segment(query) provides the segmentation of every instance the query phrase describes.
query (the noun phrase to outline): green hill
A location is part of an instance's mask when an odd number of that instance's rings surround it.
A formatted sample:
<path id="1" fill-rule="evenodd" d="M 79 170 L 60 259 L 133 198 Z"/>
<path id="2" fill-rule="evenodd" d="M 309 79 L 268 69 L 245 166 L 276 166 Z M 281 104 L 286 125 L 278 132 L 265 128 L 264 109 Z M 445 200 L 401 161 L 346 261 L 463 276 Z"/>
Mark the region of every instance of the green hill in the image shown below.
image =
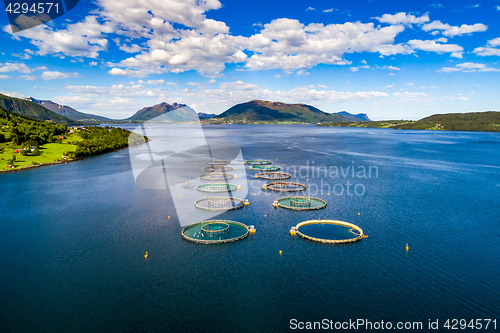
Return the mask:
<path id="1" fill-rule="evenodd" d="M 74 121 L 68 118 L 51 111 L 48 109 L 38 104 L 22 99 L 15 98 L 0 94 L 0 107 L 1 107 L 11 112 L 19 114 L 33 119 L 45 121 L 51 121 L 58 124 L 64 124 L 66 125 L 75 123 Z"/>
<path id="2" fill-rule="evenodd" d="M 216 117 L 210 118 L 223 121 L 270 122 L 302 122 L 309 123 L 330 122 L 343 121 L 346 119 L 341 115 L 326 113 L 312 106 L 304 104 L 290 104 L 279 102 L 275 102 L 256 100 L 236 105 Z"/>
<path id="3" fill-rule="evenodd" d="M 485 112 L 458 113 L 442 114 L 438 114 L 423 118 L 417 121 L 405 120 L 396 120 L 374 121 L 353 123 L 341 122 L 322 124 L 319 126 L 346 127 L 357 127 L 380 128 L 410 129 L 425 130 L 437 130 L 460 131 L 483 131 L 500 132 L 500 112 L 496 111 L 489 111 Z"/>

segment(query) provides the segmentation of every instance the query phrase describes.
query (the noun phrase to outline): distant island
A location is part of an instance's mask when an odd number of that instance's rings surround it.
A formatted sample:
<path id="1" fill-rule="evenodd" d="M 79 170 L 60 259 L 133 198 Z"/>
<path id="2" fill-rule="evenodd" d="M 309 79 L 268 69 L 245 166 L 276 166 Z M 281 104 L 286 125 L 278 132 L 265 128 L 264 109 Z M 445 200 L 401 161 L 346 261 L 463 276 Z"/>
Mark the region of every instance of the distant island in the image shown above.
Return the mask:
<path id="1" fill-rule="evenodd" d="M 64 163 L 80 159 L 84 157 L 108 152 L 124 148 L 130 144 L 141 144 L 148 139 L 124 129 L 114 127 L 86 126 L 70 126 L 63 124 L 56 124 L 51 121 L 41 121 L 27 117 L 0 107 L 0 171 L 12 171 L 26 169 L 46 165 Z M 33 113 L 38 110 L 32 109 Z"/>
<path id="2" fill-rule="evenodd" d="M 454 113 L 446 114 L 438 114 L 423 118 L 417 121 L 405 120 L 372 121 L 366 122 L 335 122 L 318 124 L 317 126 L 334 127 L 354 127 L 377 128 L 409 129 L 420 130 L 436 130 L 459 131 L 479 131 L 500 132 L 500 112 L 494 111 L 488 111 L 486 112 Z"/>

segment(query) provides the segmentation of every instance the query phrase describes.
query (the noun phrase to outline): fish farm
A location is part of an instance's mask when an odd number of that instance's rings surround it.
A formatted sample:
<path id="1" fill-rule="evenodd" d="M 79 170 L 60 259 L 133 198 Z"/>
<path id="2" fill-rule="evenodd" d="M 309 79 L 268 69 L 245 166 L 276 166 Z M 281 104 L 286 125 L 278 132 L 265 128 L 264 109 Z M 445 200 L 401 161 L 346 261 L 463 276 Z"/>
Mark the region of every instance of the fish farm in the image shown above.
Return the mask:
<path id="1" fill-rule="evenodd" d="M 211 166 L 205 167 L 204 170 L 210 172 L 226 172 L 235 170 L 235 168 L 233 167 L 222 165 L 213 165 Z"/>
<path id="2" fill-rule="evenodd" d="M 315 210 L 322 209 L 326 207 L 326 203 L 324 200 L 312 197 L 302 196 L 297 196 L 293 197 L 289 197 L 281 198 L 277 200 L 277 206 L 288 209 L 293 210 Z"/>
<path id="3" fill-rule="evenodd" d="M 211 211 L 226 211 L 238 209 L 244 207 L 244 202 L 242 199 L 231 197 L 210 197 L 206 198 L 200 199 L 195 202 L 195 207 L 206 210 Z"/>
<path id="4" fill-rule="evenodd" d="M 351 223 L 334 220 L 319 220 L 304 221 L 291 228 L 290 233 L 293 236 L 297 234 L 302 238 L 315 242 L 327 244 L 338 244 L 355 242 L 367 237 L 361 228 Z M 242 239 L 255 232 L 254 226 L 247 226 L 240 222 L 225 220 L 206 220 L 183 227 L 182 237 L 189 241 L 204 244 L 217 244 L 233 242 Z M 272 181 L 261 188 L 280 193 L 306 191 L 307 185 L 283 180 L 291 178 L 290 174 L 282 172 L 275 172 L 281 167 L 272 165 L 271 161 L 265 160 L 251 160 L 244 163 L 249 165 L 249 169 L 264 171 L 256 174 L 254 178 L 267 179 Z M 209 211 L 229 211 L 241 208 L 249 204 L 248 199 L 244 200 L 228 196 L 215 196 L 196 200 L 194 204 L 196 208 Z M 316 210 L 325 208 L 327 204 L 323 199 L 306 196 L 289 196 L 277 199 L 273 202 L 273 206 L 297 211 Z M 237 169 L 226 164 L 233 163 L 220 159 L 213 159 L 205 163 L 211 164 L 203 169 L 209 173 L 200 176 L 202 180 L 225 181 L 236 178 L 236 175 L 225 173 Z M 241 189 L 240 185 L 221 182 L 214 182 L 196 186 L 198 191 L 212 193 L 230 193 Z"/>
<path id="5" fill-rule="evenodd" d="M 199 177 L 204 180 L 227 180 L 234 179 L 235 177 L 235 175 L 222 172 L 212 172 L 214 173 L 204 174 Z"/>
<path id="6" fill-rule="evenodd" d="M 233 192 L 242 188 L 239 186 L 234 184 L 224 183 L 211 183 L 207 184 L 204 184 L 197 186 L 197 190 L 203 192 L 217 193 L 224 192 Z"/>
<path id="7" fill-rule="evenodd" d="M 245 164 L 252 165 L 270 165 L 272 162 L 268 160 L 248 160 L 250 161 L 246 161 Z"/>
<path id="8" fill-rule="evenodd" d="M 266 179 L 271 180 L 280 180 L 287 179 L 291 178 L 291 175 L 287 173 L 277 172 L 261 172 L 263 173 L 256 174 L 255 177 L 256 178 Z"/>
<path id="9" fill-rule="evenodd" d="M 225 220 L 207 220 L 188 225 L 182 229 L 182 237 L 187 240 L 192 242 L 204 244 L 220 244 L 234 242 L 242 239 L 248 236 L 249 232 L 249 228 L 244 224 L 235 221 Z"/>
<path id="10" fill-rule="evenodd" d="M 320 243 L 329 244 L 339 244 L 355 242 L 367 237 L 361 228 L 353 224 L 347 222 L 334 220 L 309 220 L 297 224 L 294 230 L 301 237 L 308 240 Z"/>
<path id="11" fill-rule="evenodd" d="M 228 161 L 224 159 L 212 159 L 214 160 L 207 161 L 206 164 L 215 165 L 224 165 L 229 164 L 229 161 Z"/>
<path id="12" fill-rule="evenodd" d="M 294 192 L 303 191 L 307 189 L 306 185 L 298 183 L 283 181 L 276 181 L 268 184 L 263 187 L 263 189 L 268 190 L 276 191 L 277 192 Z"/>
<path id="13" fill-rule="evenodd" d="M 257 165 L 249 168 L 253 169 L 251 170 L 264 171 L 276 171 L 280 170 L 280 167 L 276 166 L 268 165 Z"/>

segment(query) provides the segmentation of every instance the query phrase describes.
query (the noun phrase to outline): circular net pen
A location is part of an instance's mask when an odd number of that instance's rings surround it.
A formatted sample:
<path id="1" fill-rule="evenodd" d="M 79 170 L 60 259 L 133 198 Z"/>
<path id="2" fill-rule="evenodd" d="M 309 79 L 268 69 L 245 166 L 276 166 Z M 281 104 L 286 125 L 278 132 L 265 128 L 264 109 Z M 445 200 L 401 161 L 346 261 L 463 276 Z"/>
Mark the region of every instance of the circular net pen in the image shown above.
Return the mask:
<path id="1" fill-rule="evenodd" d="M 280 168 L 279 166 L 265 165 L 257 165 L 252 167 L 252 170 L 263 171 L 276 171 L 280 170 Z"/>
<path id="2" fill-rule="evenodd" d="M 225 183 L 211 183 L 207 184 L 204 184 L 197 186 L 197 190 L 203 192 L 217 193 L 222 192 L 232 192 L 238 190 L 238 186 L 233 184 Z"/>
<path id="3" fill-rule="evenodd" d="M 204 174 L 199 177 L 204 180 L 214 180 L 212 181 L 219 180 L 228 180 L 233 179 L 236 177 L 234 175 L 225 173 L 223 172 L 212 172 L 214 173 Z"/>
<path id="4" fill-rule="evenodd" d="M 230 197 L 211 197 L 207 198 L 200 199 L 195 202 L 195 207 L 205 210 L 212 211 L 226 211 L 238 209 L 244 207 L 244 202 L 242 199 Z"/>
<path id="5" fill-rule="evenodd" d="M 222 165 L 213 165 L 211 166 L 205 167 L 204 170 L 210 172 L 226 172 L 235 170 L 235 168 L 233 167 Z"/>
<path id="6" fill-rule="evenodd" d="M 292 210 L 315 210 L 322 209 L 326 207 L 326 202 L 323 200 L 317 198 L 304 196 L 296 196 L 292 197 L 288 197 L 282 198 L 277 200 L 277 205 L 280 207 Z"/>
<path id="7" fill-rule="evenodd" d="M 283 181 L 276 181 L 270 183 L 266 185 L 265 186 L 266 189 L 278 192 L 297 192 L 306 190 L 306 185 L 298 183 Z"/>
<path id="8" fill-rule="evenodd" d="M 301 237 L 308 240 L 320 243 L 329 244 L 338 244 L 355 242 L 360 240 L 365 237 L 362 229 L 355 225 L 347 222 L 334 220 L 309 220 L 297 224 L 296 229 L 297 234 Z"/>
<path id="9" fill-rule="evenodd" d="M 272 162 L 268 160 L 250 160 L 245 162 L 247 163 L 245 164 L 252 165 L 270 165 Z"/>
<path id="10" fill-rule="evenodd" d="M 228 161 L 224 159 L 212 159 L 214 160 L 207 161 L 206 164 L 213 165 L 224 165 L 229 164 L 229 161 Z"/>
<path id="11" fill-rule="evenodd" d="M 286 173 L 278 172 L 263 172 L 255 175 L 256 179 L 257 178 L 272 180 L 282 180 L 291 178 L 291 175 Z"/>
<path id="12" fill-rule="evenodd" d="M 182 233 L 183 238 L 189 241 L 202 244 L 220 244 L 234 242 L 242 239 L 248 236 L 249 230 L 246 225 L 235 221 L 223 220 L 206 220 L 189 225 L 183 228 Z"/>

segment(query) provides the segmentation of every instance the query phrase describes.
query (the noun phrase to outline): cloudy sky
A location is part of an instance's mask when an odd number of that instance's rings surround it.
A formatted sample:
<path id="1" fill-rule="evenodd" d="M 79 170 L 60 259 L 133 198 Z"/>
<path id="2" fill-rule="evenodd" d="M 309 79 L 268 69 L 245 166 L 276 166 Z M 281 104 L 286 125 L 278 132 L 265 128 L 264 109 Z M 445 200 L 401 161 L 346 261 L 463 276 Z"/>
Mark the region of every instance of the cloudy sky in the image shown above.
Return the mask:
<path id="1" fill-rule="evenodd" d="M 13 34 L 5 13 L 1 14 L 0 92 L 13 96 L 30 96 L 72 106 L 78 110 L 115 118 L 128 117 L 140 108 L 163 102 L 188 104 L 199 112 L 220 113 L 235 104 L 254 99 L 311 104 L 327 112 L 348 111 L 354 113 L 366 113 L 373 119 L 417 119 L 435 113 L 499 110 L 498 92 L 500 87 L 500 1 L 395 1 L 381 0 L 357 1 L 205 0 L 103 0 L 81 1 L 71 12 L 47 24 Z"/>

